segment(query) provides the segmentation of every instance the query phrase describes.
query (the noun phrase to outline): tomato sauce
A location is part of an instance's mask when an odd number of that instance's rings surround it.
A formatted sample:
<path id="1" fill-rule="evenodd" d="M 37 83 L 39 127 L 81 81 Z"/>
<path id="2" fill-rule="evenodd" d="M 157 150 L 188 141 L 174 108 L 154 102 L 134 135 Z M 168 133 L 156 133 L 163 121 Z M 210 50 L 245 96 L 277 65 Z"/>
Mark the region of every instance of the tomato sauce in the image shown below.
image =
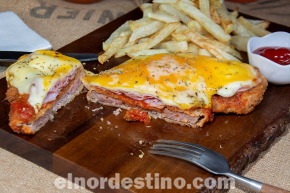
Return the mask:
<path id="1" fill-rule="evenodd" d="M 28 123 L 33 117 L 35 114 L 34 108 L 28 103 L 26 103 L 22 101 L 16 101 L 11 103 L 11 113 L 15 116 L 19 115 L 18 116 L 16 119 L 24 123 Z"/>
<path id="2" fill-rule="evenodd" d="M 148 125 L 150 123 L 150 119 L 151 119 L 149 115 L 145 112 L 138 109 L 135 109 L 131 108 L 131 109 L 127 111 L 125 116 L 124 119 L 128 121 L 137 121 L 144 122 L 144 124 Z"/>
<path id="3" fill-rule="evenodd" d="M 272 46 L 268 47 L 262 47 L 257 49 L 252 53 L 258 54 L 271 60 L 281 65 L 289 65 L 290 63 L 290 48 L 281 47 L 275 46 Z"/>

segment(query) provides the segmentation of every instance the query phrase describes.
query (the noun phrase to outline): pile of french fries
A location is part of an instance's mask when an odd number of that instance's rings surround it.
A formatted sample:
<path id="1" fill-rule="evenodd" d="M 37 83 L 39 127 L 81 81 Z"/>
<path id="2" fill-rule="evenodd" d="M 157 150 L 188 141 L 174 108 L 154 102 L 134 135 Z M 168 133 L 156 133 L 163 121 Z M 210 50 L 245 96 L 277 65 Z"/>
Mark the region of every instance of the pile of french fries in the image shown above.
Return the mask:
<path id="1" fill-rule="evenodd" d="M 153 3 L 144 3 L 139 7 L 143 12 L 143 17 L 138 20 L 126 22 L 113 32 L 109 38 L 103 44 L 104 53 L 99 56 L 98 60 L 102 64 L 114 55 L 117 58 L 127 55 L 132 58 L 144 55 L 152 55 L 161 53 L 165 53 L 201 55 L 205 55 L 222 59 L 238 61 L 242 59 L 239 51 L 247 51 L 247 43 L 250 37 L 257 36 L 263 36 L 270 33 L 267 29 L 270 23 L 269 21 L 261 20 L 250 20 L 238 15 L 238 11 L 229 12 L 225 7 L 223 0 L 153 0 Z"/>

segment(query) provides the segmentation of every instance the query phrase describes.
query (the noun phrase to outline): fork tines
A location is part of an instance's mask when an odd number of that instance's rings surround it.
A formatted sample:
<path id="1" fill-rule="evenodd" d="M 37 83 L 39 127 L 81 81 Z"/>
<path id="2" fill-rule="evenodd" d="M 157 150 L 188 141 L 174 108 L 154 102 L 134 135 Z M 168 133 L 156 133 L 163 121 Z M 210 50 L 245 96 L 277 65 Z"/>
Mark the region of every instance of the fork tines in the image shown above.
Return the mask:
<path id="1" fill-rule="evenodd" d="M 152 146 L 150 151 L 148 151 L 149 153 L 159 155 L 168 156 L 183 159 L 189 161 L 194 161 L 194 159 L 200 159 L 204 151 L 201 147 L 195 144 L 184 142 L 177 141 L 171 140 L 157 140 L 157 143 Z"/>

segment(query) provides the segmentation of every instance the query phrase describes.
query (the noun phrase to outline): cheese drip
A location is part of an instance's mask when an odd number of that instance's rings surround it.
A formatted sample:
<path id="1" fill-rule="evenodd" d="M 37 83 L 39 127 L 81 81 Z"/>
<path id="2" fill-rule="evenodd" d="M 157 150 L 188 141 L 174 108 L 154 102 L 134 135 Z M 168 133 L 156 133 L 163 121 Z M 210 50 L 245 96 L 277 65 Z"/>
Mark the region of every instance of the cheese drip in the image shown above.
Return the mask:
<path id="1" fill-rule="evenodd" d="M 10 84 L 18 89 L 19 94 L 28 94 L 29 96 L 28 102 L 34 107 L 36 114 L 41 107 L 45 98 L 50 90 L 55 86 L 55 84 L 65 78 L 75 70 L 82 65 L 79 61 L 73 58 L 65 56 L 57 52 L 45 50 L 38 50 L 29 55 L 25 55 L 20 58 L 17 62 L 13 64 L 7 69 L 6 74 L 6 79 Z"/>
<path id="2" fill-rule="evenodd" d="M 83 79 L 84 84 L 103 87 L 113 91 L 119 90 L 131 92 L 138 94 L 149 94 L 158 98 L 164 103 L 168 105 L 177 106 L 182 109 L 189 109 L 192 107 L 198 107 L 211 108 L 211 98 L 215 93 L 225 97 L 233 96 L 241 87 L 252 87 L 257 74 L 250 65 L 243 63 L 232 61 L 226 61 L 204 56 L 193 56 L 187 55 L 181 56 L 166 54 L 160 54 L 147 57 L 141 57 L 129 60 L 126 62 L 109 70 L 100 73 L 96 75 L 89 73 Z"/>

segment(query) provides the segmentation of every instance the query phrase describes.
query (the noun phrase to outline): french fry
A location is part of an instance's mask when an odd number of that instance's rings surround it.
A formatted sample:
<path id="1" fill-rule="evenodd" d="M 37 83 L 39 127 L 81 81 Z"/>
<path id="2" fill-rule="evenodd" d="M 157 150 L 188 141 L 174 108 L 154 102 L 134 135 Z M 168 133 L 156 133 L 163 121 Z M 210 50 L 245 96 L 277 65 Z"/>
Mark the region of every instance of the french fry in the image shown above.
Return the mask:
<path id="1" fill-rule="evenodd" d="M 239 11 L 234 10 L 236 11 L 231 12 L 230 15 L 232 17 L 237 18 L 239 13 L 237 12 Z"/>
<path id="2" fill-rule="evenodd" d="M 120 48 L 125 45 L 129 38 L 131 34 L 131 32 L 129 31 L 124 31 L 112 40 L 112 42 L 108 45 L 108 49 L 101 55 L 98 57 L 98 61 L 102 64 L 115 54 L 119 48 L 120 50 Z"/>
<path id="3" fill-rule="evenodd" d="M 204 39 L 204 41 L 205 41 L 216 46 L 217 47 L 226 52 L 241 60 L 242 58 L 240 53 L 228 45 L 225 44 L 215 40 L 209 39 Z"/>
<path id="4" fill-rule="evenodd" d="M 217 11 L 215 7 L 214 6 L 210 6 L 210 12 L 211 18 L 216 24 L 220 25 L 221 24 L 221 20 Z"/>
<path id="5" fill-rule="evenodd" d="M 211 17 L 210 12 L 210 7 L 209 0 L 199 0 L 199 8 L 201 12 L 205 15 L 210 18 Z"/>
<path id="6" fill-rule="evenodd" d="M 231 42 L 232 46 L 233 44 L 237 50 L 247 52 L 247 44 L 250 38 L 251 37 L 237 36 L 232 36 Z"/>
<path id="7" fill-rule="evenodd" d="M 143 14 L 143 18 L 146 17 L 148 17 L 148 13 L 152 13 L 153 12 L 153 8 L 152 3 L 145 3 L 141 5 L 140 8 L 142 10 Z"/>
<path id="8" fill-rule="evenodd" d="M 129 40 L 129 42 L 134 41 L 141 38 L 151 35 L 156 32 L 160 29 L 165 25 L 163 22 L 158 21 L 154 21 L 150 23 L 149 24 L 136 29 L 137 30 L 134 30 Z"/>
<path id="9" fill-rule="evenodd" d="M 186 3 L 191 4 L 191 5 L 196 7 L 196 5 L 194 1 L 195 0 L 178 0 L 183 2 Z"/>
<path id="10" fill-rule="evenodd" d="M 161 10 L 159 8 L 160 4 L 161 3 L 153 3 L 152 9 L 153 7 L 153 12 L 157 12 Z"/>
<path id="11" fill-rule="evenodd" d="M 169 52 L 176 53 L 186 52 L 188 49 L 188 45 L 187 41 L 175 42 L 177 41 L 169 41 L 161 43 L 160 48 L 161 49 L 165 49 L 169 51 Z"/>
<path id="12" fill-rule="evenodd" d="M 136 52 L 126 53 L 129 57 L 134 58 L 138 57 L 139 56 L 148 56 L 157 54 L 166 53 L 171 53 L 166 49 L 150 49 L 148 50 L 144 50 Z"/>
<path id="13" fill-rule="evenodd" d="M 233 32 L 234 35 L 244 36 L 248 37 L 249 35 L 249 37 L 256 36 L 255 34 L 247 29 L 242 25 L 240 23 L 236 17 L 232 15 L 230 17 L 235 25 Z"/>
<path id="14" fill-rule="evenodd" d="M 177 28 L 181 26 L 182 25 L 178 22 L 174 22 L 176 23 L 169 23 L 167 24 L 152 36 L 151 36 L 147 42 L 148 42 L 148 46 L 147 44 L 146 48 L 149 49 L 155 46 L 156 45 L 168 36 Z"/>
<path id="15" fill-rule="evenodd" d="M 236 24 L 236 28 L 234 29 L 233 34 L 236 35 L 248 37 L 253 37 L 257 36 L 257 35 L 247 29 L 242 25 L 238 22 Z"/>
<path id="16" fill-rule="evenodd" d="M 174 32 L 178 33 L 182 33 L 187 30 L 188 30 L 188 27 L 185 25 L 181 25 L 181 26 L 177 28 Z"/>
<path id="17" fill-rule="evenodd" d="M 271 22 L 266 20 L 262 21 L 262 22 L 255 24 L 261 28 L 266 29 L 268 28 Z"/>
<path id="18" fill-rule="evenodd" d="M 219 54 L 215 52 L 217 51 L 213 50 L 208 49 L 212 47 L 213 47 L 210 43 L 206 42 L 204 37 L 197 33 L 189 30 L 184 33 L 185 35 L 186 36 L 195 44 L 204 49 L 205 49 L 214 55 L 219 58 L 221 58 L 223 57 Z"/>
<path id="19" fill-rule="evenodd" d="M 170 4 L 161 4 L 160 7 L 160 9 L 168 13 L 169 14 L 170 14 L 177 17 L 178 18 L 184 23 L 187 24 L 190 20 L 190 18 L 186 15 L 180 11 Z"/>
<path id="20" fill-rule="evenodd" d="M 170 35 L 168 36 L 162 40 L 162 41 L 157 44 L 157 45 L 164 42 L 171 41 L 175 41 L 173 39 Z"/>
<path id="21" fill-rule="evenodd" d="M 138 41 L 139 40 L 134 40 L 136 41 L 128 41 L 122 48 L 130 47 L 131 46 L 135 45 Z"/>
<path id="22" fill-rule="evenodd" d="M 129 22 L 129 26 L 131 31 L 134 31 L 139 28 L 143 26 L 145 26 L 153 22 L 154 20 L 151 19 L 147 17 L 143 17 L 145 18 L 141 18 L 141 19 Z"/>
<path id="23" fill-rule="evenodd" d="M 121 57 L 125 55 L 127 54 L 125 53 L 137 52 L 143 50 L 149 49 L 155 46 L 163 40 L 173 32 L 177 27 L 181 26 L 182 25 L 178 22 L 174 22 L 176 23 L 168 23 L 164 26 L 158 31 L 153 35 L 145 42 L 132 46 L 122 49 L 121 49 L 116 53 L 115 57 Z"/>
<path id="24" fill-rule="evenodd" d="M 200 25 L 197 21 L 193 20 L 190 20 L 187 25 L 188 29 L 193 30 L 191 31 L 195 31 L 203 35 L 209 34 L 208 33 L 204 27 Z"/>
<path id="25" fill-rule="evenodd" d="M 271 33 L 271 32 L 268 31 L 254 24 L 246 19 L 242 16 L 241 15 L 238 19 L 238 20 L 241 24 L 242 25 L 247 29 L 252 32 L 258 36 L 260 36 L 261 37 Z"/>
<path id="26" fill-rule="evenodd" d="M 194 43 L 210 52 L 211 54 L 220 59 L 224 59 L 236 61 L 240 61 L 237 58 L 231 55 L 224 51 L 220 48 L 204 40 L 206 39 L 197 33 L 192 31 L 187 30 L 184 34 Z"/>
<path id="27" fill-rule="evenodd" d="M 188 43 L 188 48 L 187 52 L 190 53 L 197 55 L 198 55 L 199 49 L 199 48 L 196 44 L 192 43 Z"/>
<path id="28" fill-rule="evenodd" d="M 110 36 L 104 43 L 103 41 L 103 49 L 105 52 L 108 48 L 108 46 L 113 40 L 115 38 L 120 34 L 125 31 L 129 30 L 129 25 L 130 21 L 128 21 L 126 22 L 114 31 Z"/>
<path id="29" fill-rule="evenodd" d="M 217 39 L 222 42 L 226 42 L 230 41 L 231 37 L 230 35 L 225 33 L 221 26 L 218 25 L 212 20 L 203 14 L 200 10 L 193 6 L 187 3 L 180 1 L 179 3 L 178 1 L 178 6 L 186 13 L 191 17 L 197 21 L 210 33 Z"/>
<path id="30" fill-rule="evenodd" d="M 257 20 L 247 19 L 247 20 L 256 25 L 260 27 L 260 28 L 267 29 L 269 27 L 270 23 L 269 21 L 265 20 Z"/>
<path id="31" fill-rule="evenodd" d="M 137 44 L 135 44 L 135 45 L 120 49 L 116 52 L 115 57 L 116 58 L 118 58 L 124 56 L 129 53 L 136 52 L 140 51 L 145 50 L 145 49 L 147 45 L 148 40 L 149 42 L 149 38 L 147 41 Z"/>
<path id="32" fill-rule="evenodd" d="M 207 39 L 216 40 L 211 34 L 205 34 L 207 35 L 199 34 L 202 35 Z M 227 44 L 229 43 L 228 41 Z M 224 43 L 223 42 L 223 44 L 224 44 Z"/>
<path id="33" fill-rule="evenodd" d="M 239 60 L 239 59 L 232 55 L 222 50 L 218 49 L 217 51 L 219 51 L 223 58 L 227 60 L 234 61 L 242 62 Z"/>
<path id="34" fill-rule="evenodd" d="M 153 19 L 167 23 L 174 22 L 179 22 L 180 20 L 179 18 L 168 14 L 165 12 L 160 12 L 156 13 L 148 13 L 148 17 L 152 19 Z"/>
<path id="35" fill-rule="evenodd" d="M 186 42 L 190 41 L 183 33 L 182 31 L 182 33 L 172 32 L 171 35 L 174 39 L 174 40 L 179 42 L 184 41 L 188 41 Z"/>
<path id="36" fill-rule="evenodd" d="M 181 26 L 175 30 L 175 31 L 171 33 L 171 35 L 174 39 L 175 40 L 179 42 L 184 41 L 191 41 L 182 33 L 188 29 L 187 26 L 183 25 Z"/>
<path id="37" fill-rule="evenodd" d="M 142 38 L 138 40 L 138 44 L 148 41 L 149 39 L 147 36 L 146 38 Z"/>
<path id="38" fill-rule="evenodd" d="M 210 52 L 205 49 L 199 49 L 198 51 L 198 55 L 202 55 L 212 57 L 212 54 Z"/>
<path id="39" fill-rule="evenodd" d="M 210 4 L 211 5 L 215 7 L 221 7 L 223 3 L 223 1 L 215 0 L 209 0 Z"/>
<path id="40" fill-rule="evenodd" d="M 145 9 L 149 7 L 150 8 L 152 8 L 152 3 L 142 3 L 144 4 L 140 5 L 140 9 L 141 9 L 143 13 Z"/>
<path id="41" fill-rule="evenodd" d="M 229 34 L 234 30 L 234 26 L 232 20 L 229 15 L 228 12 L 225 7 L 221 6 L 222 7 L 217 7 L 216 9 L 218 14 L 219 14 L 221 22 L 221 24 L 226 33 Z"/>

